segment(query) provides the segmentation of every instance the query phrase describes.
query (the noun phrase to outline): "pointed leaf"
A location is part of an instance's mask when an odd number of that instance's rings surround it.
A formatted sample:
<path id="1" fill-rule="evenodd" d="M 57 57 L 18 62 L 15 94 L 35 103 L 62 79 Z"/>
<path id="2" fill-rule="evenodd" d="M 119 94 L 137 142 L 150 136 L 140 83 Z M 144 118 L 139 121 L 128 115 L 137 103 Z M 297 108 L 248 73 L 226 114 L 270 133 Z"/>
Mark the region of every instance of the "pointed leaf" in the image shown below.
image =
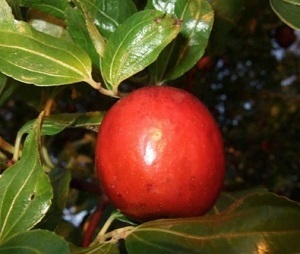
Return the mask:
<path id="1" fill-rule="evenodd" d="M 207 0 L 189 0 L 191 1 L 179 0 L 175 1 L 171 0 L 166 1 L 162 0 L 153 0 L 148 2 L 147 7 L 151 9 L 154 8 L 166 13 L 174 15 L 179 19 L 183 21 L 179 35 L 162 53 L 154 64 L 150 68 L 151 74 L 156 83 L 162 83 L 163 81 L 175 79 L 179 77 L 194 66 L 203 55 L 208 42 L 209 36 L 213 25 L 214 15 L 212 8 Z"/>
<path id="2" fill-rule="evenodd" d="M 5 170 L 0 179 L 0 242 L 19 232 L 30 229 L 42 219 L 47 211 L 51 203 L 52 193 L 52 188 L 48 176 L 43 172 L 39 154 L 40 136 L 39 132 L 40 124 L 40 119 L 35 125 L 33 129 L 26 139 L 24 146 L 22 158 L 12 166 Z"/>
<path id="3" fill-rule="evenodd" d="M 102 63 L 102 73 L 106 81 L 111 85 L 110 89 L 116 93 L 118 85 L 124 80 L 142 70 L 154 61 L 155 61 L 162 49 L 167 45 L 175 38 L 179 31 L 180 27 L 177 20 L 175 20 L 169 16 L 165 15 L 159 11 L 151 10 L 146 10 L 137 13 L 128 18 L 123 24 L 118 27 L 108 40 Z"/>
<path id="4" fill-rule="evenodd" d="M 44 230 L 33 230 L 28 232 L 22 232 L 13 236 L 6 241 L 0 244 L 0 253 L 3 254 L 20 253 L 18 254 L 25 253 L 39 253 L 56 254 L 60 253 L 65 254 L 70 253 L 67 242 L 62 238 L 60 236 L 56 235 L 52 232 Z"/>
<path id="5" fill-rule="evenodd" d="M 296 253 L 300 251 L 300 243 L 298 237 L 300 233 L 300 205 L 285 198 L 269 193 L 265 194 L 258 194 L 249 196 L 236 202 L 225 211 L 218 215 L 208 216 L 193 218 L 162 220 L 158 220 L 146 223 L 139 226 L 128 235 L 125 241 L 128 252 L 132 254 L 144 252 L 144 254 L 157 253 L 163 254 L 168 253 L 204 253 L 224 253 Z"/>
<path id="6" fill-rule="evenodd" d="M 83 81 L 91 83 L 96 83 L 91 81 L 91 62 L 89 56 L 80 48 L 76 45 L 59 38 L 53 37 L 37 31 L 30 27 L 27 23 L 19 21 L 7 22 L 10 18 L 6 15 L 7 18 L 0 22 L 0 71 L 7 75 L 25 83 L 32 83 L 38 85 L 57 85 L 73 83 Z M 0 16 L 4 13 L 1 9 Z"/>
<path id="7" fill-rule="evenodd" d="M 272 0 L 270 0 L 270 4 L 273 10 L 283 22 L 292 27 L 296 29 L 300 29 L 300 14 L 299 16 L 300 10 L 300 5 L 299 1 L 294 0 L 294 1 L 273 0 Z"/>

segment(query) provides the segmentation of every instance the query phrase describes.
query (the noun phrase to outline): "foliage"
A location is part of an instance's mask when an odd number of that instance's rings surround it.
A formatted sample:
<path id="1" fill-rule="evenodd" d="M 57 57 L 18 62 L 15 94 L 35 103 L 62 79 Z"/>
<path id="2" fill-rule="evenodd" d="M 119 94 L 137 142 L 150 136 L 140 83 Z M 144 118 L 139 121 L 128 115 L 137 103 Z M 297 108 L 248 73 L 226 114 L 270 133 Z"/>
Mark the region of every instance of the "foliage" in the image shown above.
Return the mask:
<path id="1" fill-rule="evenodd" d="M 295 253 L 300 251 L 298 237 L 300 232 L 299 203 L 286 197 L 299 201 L 299 141 L 299 43 L 299 38 L 287 48 L 282 48 L 274 38 L 278 27 L 289 26 L 295 29 L 300 29 L 299 0 L 246 1 L 234 0 L 156 0 L 142 1 L 120 0 L 72 0 L 36 0 L 0 1 L 0 118 L 0 186 L 0 253 L 169 253 L 217 253 L 221 250 L 227 253 Z M 101 191 L 93 168 L 95 144 L 98 126 L 109 107 L 125 94 L 144 85 L 165 83 L 180 87 L 194 93 L 206 103 L 219 122 L 224 135 L 227 158 L 227 177 L 224 190 L 214 208 L 203 217 L 179 219 L 164 219 L 138 224 L 122 215 L 111 206 Z M 210 65 L 199 63 L 208 56 Z"/>

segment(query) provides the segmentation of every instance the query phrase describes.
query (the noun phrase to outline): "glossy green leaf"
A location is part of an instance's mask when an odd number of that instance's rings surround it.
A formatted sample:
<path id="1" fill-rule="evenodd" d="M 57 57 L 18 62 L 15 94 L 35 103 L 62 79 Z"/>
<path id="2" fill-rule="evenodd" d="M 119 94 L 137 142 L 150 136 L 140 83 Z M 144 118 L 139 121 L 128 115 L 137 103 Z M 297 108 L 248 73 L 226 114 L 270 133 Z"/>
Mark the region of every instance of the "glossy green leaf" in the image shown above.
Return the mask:
<path id="1" fill-rule="evenodd" d="M 67 8 L 65 13 L 66 17 L 66 22 L 68 31 L 72 38 L 75 43 L 83 48 L 89 55 L 91 59 L 94 66 L 98 69 L 100 68 L 100 62 L 99 64 L 100 57 L 97 52 L 87 29 L 86 25 L 86 21 L 84 15 L 80 9 L 76 8 L 73 8 L 69 7 L 71 8 Z"/>
<path id="2" fill-rule="evenodd" d="M 10 15 L 4 10 L 5 18 L 0 21 L 0 71 L 8 76 L 25 83 L 32 83 L 36 85 L 46 86 L 55 85 L 67 84 L 84 81 L 96 86 L 95 82 L 91 79 L 91 62 L 89 56 L 80 48 L 76 45 L 59 38 L 53 37 L 37 31 L 30 27 L 26 22 L 16 21 L 11 22 Z M 1 6 L 6 4 L 1 1 Z M 4 13 L 1 9 L 0 16 Z"/>
<path id="3" fill-rule="evenodd" d="M 52 1 L 46 0 L 33 0 L 35 1 L 29 0 L 19 0 L 21 5 L 27 7 L 31 7 L 40 10 L 56 17 L 59 18 L 63 19 L 64 17 L 64 12 L 68 5 L 68 1 L 66 0 L 50 0 Z"/>
<path id="4" fill-rule="evenodd" d="M 52 232 L 44 230 L 31 230 L 33 231 L 23 232 L 17 234 L 5 241 L 0 244 L 0 253 L 3 254 L 13 254 L 11 253 L 22 254 L 36 253 L 59 254 L 57 253 L 65 254 L 70 253 L 67 242 L 62 238 L 60 236 L 56 235 Z"/>
<path id="5" fill-rule="evenodd" d="M 269 193 L 265 194 L 261 194 L 251 195 L 237 201 L 225 211 L 218 215 L 207 216 L 195 218 L 160 220 L 145 223 L 139 226 L 128 235 L 125 241 L 128 252 L 132 254 L 139 253 L 149 254 L 156 253 L 164 254 L 189 253 L 219 253 L 220 249 L 224 253 L 296 253 L 300 251 L 300 244 L 299 240 L 300 228 L 300 205 L 285 198 Z"/>
<path id="6" fill-rule="evenodd" d="M 21 159 L 12 166 L 5 170 L 0 179 L 0 243 L 17 233 L 23 231 L 30 229 L 42 219 L 49 208 L 51 203 L 52 193 L 51 185 L 48 176 L 43 171 L 39 152 L 40 140 L 40 121 L 39 119 L 26 139 Z"/>
<path id="7" fill-rule="evenodd" d="M 176 79 L 192 68 L 203 55 L 208 42 L 214 19 L 214 13 L 208 1 L 206 0 L 192 0 L 188 1 L 180 0 L 175 1 L 169 0 L 168 1 L 162 0 L 153 0 L 148 2 L 147 7 L 151 9 L 154 8 L 166 13 L 174 15 L 179 19 L 182 20 L 182 24 L 180 32 L 176 39 L 164 50 L 158 59 L 150 68 L 151 74 L 156 84 L 157 83 L 161 83 L 167 80 Z"/>
<path id="8" fill-rule="evenodd" d="M 76 2 L 78 9 L 82 11 L 84 18 L 86 26 L 87 31 L 94 46 L 98 54 L 102 57 L 105 49 L 105 42 L 103 36 L 101 35 L 91 17 L 84 0 L 76 0 Z"/>
<path id="9" fill-rule="evenodd" d="M 115 31 L 118 26 L 126 20 L 130 16 L 137 12 L 136 7 L 132 0 L 79 0 L 88 14 L 92 21 L 97 27 L 101 34 L 107 39 L 109 38 L 111 34 Z"/>
<path id="10" fill-rule="evenodd" d="M 292 27 L 296 29 L 300 29 L 300 14 L 299 16 L 300 10 L 300 6 L 299 1 L 294 1 L 274 0 L 270 0 L 270 4 L 273 10 L 283 22 Z"/>
<path id="11" fill-rule="evenodd" d="M 156 59 L 165 46 L 169 44 L 176 36 L 180 30 L 180 26 L 176 20 L 167 15 L 164 15 L 162 12 L 153 10 L 146 10 L 137 13 L 128 18 L 123 24 L 118 27 L 108 40 L 102 63 L 102 73 L 106 81 L 111 85 L 110 89 L 116 93 L 118 85 L 124 80 L 142 70 L 156 60 Z"/>

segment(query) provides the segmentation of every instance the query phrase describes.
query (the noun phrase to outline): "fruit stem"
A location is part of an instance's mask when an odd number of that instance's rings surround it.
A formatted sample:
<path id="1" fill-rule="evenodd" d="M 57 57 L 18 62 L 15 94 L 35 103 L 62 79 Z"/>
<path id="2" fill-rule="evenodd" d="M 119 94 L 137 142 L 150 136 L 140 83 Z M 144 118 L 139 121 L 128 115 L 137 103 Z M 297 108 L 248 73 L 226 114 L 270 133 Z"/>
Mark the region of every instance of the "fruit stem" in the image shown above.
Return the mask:
<path id="1" fill-rule="evenodd" d="M 119 96 L 111 90 L 105 89 L 101 84 L 101 83 L 95 81 L 91 78 L 92 79 L 86 80 L 86 82 L 101 93 L 108 96 L 112 97 L 119 98 Z"/>
<path id="2" fill-rule="evenodd" d="M 130 233 L 136 228 L 133 226 L 126 226 L 128 227 L 119 228 L 105 234 L 100 236 L 99 234 L 90 246 L 92 246 L 98 243 L 104 243 L 107 239 L 111 239 L 108 241 L 112 242 L 116 242 L 120 240 L 121 239 L 125 239 L 129 233 Z"/>

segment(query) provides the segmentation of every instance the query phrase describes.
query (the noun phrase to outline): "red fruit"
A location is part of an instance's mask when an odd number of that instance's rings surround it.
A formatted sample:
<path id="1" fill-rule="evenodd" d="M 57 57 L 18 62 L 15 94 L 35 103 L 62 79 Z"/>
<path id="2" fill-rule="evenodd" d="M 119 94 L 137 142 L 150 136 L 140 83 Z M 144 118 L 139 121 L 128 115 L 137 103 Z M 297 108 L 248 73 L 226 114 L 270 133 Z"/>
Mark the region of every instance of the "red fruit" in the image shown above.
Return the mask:
<path id="1" fill-rule="evenodd" d="M 108 112 L 104 118 L 99 130 L 96 152 L 96 163 L 98 174 L 104 190 L 112 203 L 126 215 L 134 219 L 141 221 L 170 217 L 186 217 L 202 215 L 213 206 L 222 188 L 224 177 L 224 158 L 222 138 L 216 123 L 211 115 L 204 105 L 188 92 L 175 88 L 165 86 L 159 87 L 152 86 L 136 90 L 116 103 Z"/>
<path id="2" fill-rule="evenodd" d="M 200 70 L 205 71 L 212 71 L 215 65 L 214 61 L 213 60 L 210 56 L 205 56 L 199 60 L 197 64 L 197 68 Z"/>
<path id="3" fill-rule="evenodd" d="M 284 48 L 288 48 L 296 39 L 296 36 L 294 31 L 291 27 L 287 26 L 282 26 L 278 28 L 277 28 L 275 32 L 275 37 L 276 41 L 280 46 Z"/>

